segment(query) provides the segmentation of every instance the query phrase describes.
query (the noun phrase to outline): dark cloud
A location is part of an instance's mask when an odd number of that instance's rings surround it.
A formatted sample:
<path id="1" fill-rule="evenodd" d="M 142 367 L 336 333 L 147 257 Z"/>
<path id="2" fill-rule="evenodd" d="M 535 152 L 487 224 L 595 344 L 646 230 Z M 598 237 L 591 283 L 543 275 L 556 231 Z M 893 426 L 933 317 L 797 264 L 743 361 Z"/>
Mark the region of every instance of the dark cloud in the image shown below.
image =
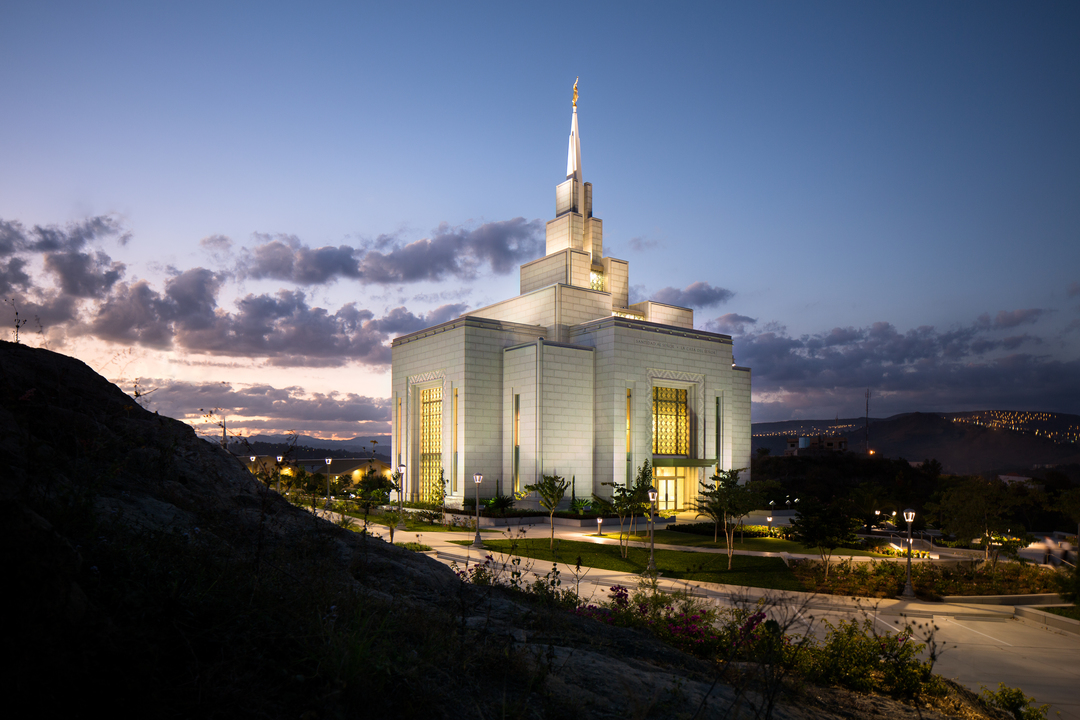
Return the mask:
<path id="1" fill-rule="evenodd" d="M 28 288 L 31 284 L 31 279 L 24 269 L 27 265 L 26 260 L 17 257 L 9 259 L 6 263 L 0 263 L 0 294 L 5 294 L 17 287 Z"/>
<path id="2" fill-rule="evenodd" d="M 445 278 L 474 279 L 485 267 L 497 274 L 507 274 L 520 262 L 538 257 L 543 251 L 542 222 L 516 218 L 512 220 L 488 223 L 472 229 L 441 225 L 431 237 L 404 244 L 391 236 L 381 236 L 359 248 L 345 245 L 310 248 L 294 236 L 257 235 L 258 245 L 245 251 L 237 270 L 243 277 L 276 279 L 303 285 L 320 284 L 343 278 L 378 284 L 441 280 Z"/>
<path id="3" fill-rule="evenodd" d="M 382 318 L 376 321 L 378 328 L 383 332 L 390 336 L 404 335 L 454 319 L 464 313 L 468 306 L 464 304 L 447 304 L 439 307 L 423 315 L 418 316 L 413 314 L 404 307 L 395 308 Z"/>
<path id="4" fill-rule="evenodd" d="M 373 398 L 350 393 L 308 393 L 297 387 L 276 388 L 265 384 L 237 386 L 219 382 L 196 383 L 159 378 L 138 378 L 140 393 L 150 392 L 144 398 L 150 408 L 165 415 L 185 420 L 205 431 L 210 429 L 209 423 L 202 423 L 204 409 L 220 408 L 227 418 L 228 428 L 245 431 L 288 432 L 352 435 L 364 433 L 384 433 L 389 431 L 390 400 L 386 398 Z"/>
<path id="5" fill-rule="evenodd" d="M 71 252 L 80 250 L 88 244 L 114 236 L 121 244 L 125 244 L 130 237 L 123 229 L 118 220 L 109 216 L 95 216 L 79 222 L 70 223 L 63 227 L 55 225 L 45 226 L 35 226 L 24 235 L 26 249 L 35 252 Z"/>
<path id="6" fill-rule="evenodd" d="M 708 321 L 704 325 L 704 329 L 713 332 L 728 334 L 741 334 L 745 333 L 750 325 L 756 324 L 757 319 L 735 313 L 729 313 Z"/>
<path id="7" fill-rule="evenodd" d="M 696 281 L 682 290 L 671 287 L 666 287 L 655 293 L 651 299 L 657 302 L 684 307 L 709 307 L 727 302 L 734 296 L 734 292 L 720 287 L 716 287 L 702 281 Z"/>
<path id="8" fill-rule="evenodd" d="M 66 293 L 79 298 L 101 298 L 124 276 L 125 264 L 118 262 L 113 262 L 108 255 L 100 251 L 92 253 L 74 251 L 60 252 L 47 252 L 44 257 L 44 268 L 56 277 L 62 290 Z"/>
<path id="9" fill-rule="evenodd" d="M 161 294 L 146 282 L 118 283 L 111 294 L 99 304 L 86 331 L 105 340 L 221 356 L 267 359 L 268 364 L 284 366 L 337 366 L 352 362 L 381 367 L 390 363 L 389 340 L 397 335 L 415 331 L 458 317 L 467 307 L 462 304 L 445 305 L 419 316 L 401 307 L 380 318 L 350 302 L 334 312 L 310 306 L 303 291 L 281 290 L 273 294 L 250 294 L 238 300 L 232 312 L 219 308 L 217 297 L 222 285 L 222 276 L 204 268 L 195 268 L 172 277 Z"/>
<path id="10" fill-rule="evenodd" d="M 1080 412 L 1080 360 L 1063 362 L 1044 356 L 1012 352 L 1023 346 L 1044 344 L 1041 338 L 1024 333 L 999 340 L 983 336 L 999 326 L 984 317 L 971 326 L 942 332 L 928 325 L 901 332 L 890 323 L 880 322 L 864 328 L 837 328 L 820 334 L 791 337 L 784 328 L 775 325 L 734 335 L 734 351 L 740 365 L 752 367 L 755 421 L 808 417 L 859 416 L 859 401 L 868 386 L 876 394 L 879 414 L 921 410 L 943 410 L 991 408 L 1053 410 L 1063 412 Z M 1036 315 L 1005 314 L 1001 324 L 1031 322 Z M 1011 354 L 994 355 L 995 351 Z"/>

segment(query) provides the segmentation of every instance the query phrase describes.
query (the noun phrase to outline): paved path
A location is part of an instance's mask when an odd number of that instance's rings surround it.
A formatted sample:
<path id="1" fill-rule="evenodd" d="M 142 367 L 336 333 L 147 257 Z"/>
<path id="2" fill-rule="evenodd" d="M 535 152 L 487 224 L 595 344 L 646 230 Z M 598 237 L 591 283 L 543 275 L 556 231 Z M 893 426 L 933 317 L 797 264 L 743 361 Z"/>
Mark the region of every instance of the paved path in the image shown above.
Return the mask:
<path id="1" fill-rule="evenodd" d="M 902 626 L 906 619 L 936 625 L 935 640 L 946 647 L 935 668 L 938 673 L 979 692 L 983 686 L 996 690 L 998 682 L 1023 689 L 1026 694 L 1051 705 L 1049 717 L 1064 720 L 1080 720 L 1080 635 L 1049 629 L 1026 619 L 1015 617 L 1011 606 L 949 604 L 893 599 L 877 600 L 777 591 L 711 583 L 686 583 L 660 578 L 660 587 L 667 592 L 683 588 L 724 606 L 755 601 L 763 597 L 781 601 L 779 605 L 799 614 L 793 626 L 820 637 L 824 632 L 823 618 L 835 624 L 839 619 L 870 617 L 883 630 Z M 586 599 L 605 600 L 612 584 L 636 587 L 639 575 L 591 568 L 575 580 L 573 567 L 560 562 L 559 567 L 564 586 L 577 581 L 579 595 Z M 450 540 L 472 539 L 473 533 L 432 533 L 421 533 L 421 541 L 433 547 L 439 561 L 464 567 L 482 561 L 490 553 L 454 544 Z M 579 528 L 555 528 L 556 539 L 614 544 L 616 539 L 600 538 Z M 523 526 L 525 538 L 549 538 L 550 528 L 546 526 Z M 717 552 L 723 550 L 656 545 L 671 550 Z M 396 541 L 416 541 L 416 532 L 397 533 Z M 543 574 L 551 568 L 546 562 L 537 562 L 530 570 Z M 375 525 L 374 534 L 388 536 L 385 528 Z M 767 552 L 735 551 L 740 554 L 775 555 Z M 502 533 L 484 533 L 484 538 L 502 538 Z"/>

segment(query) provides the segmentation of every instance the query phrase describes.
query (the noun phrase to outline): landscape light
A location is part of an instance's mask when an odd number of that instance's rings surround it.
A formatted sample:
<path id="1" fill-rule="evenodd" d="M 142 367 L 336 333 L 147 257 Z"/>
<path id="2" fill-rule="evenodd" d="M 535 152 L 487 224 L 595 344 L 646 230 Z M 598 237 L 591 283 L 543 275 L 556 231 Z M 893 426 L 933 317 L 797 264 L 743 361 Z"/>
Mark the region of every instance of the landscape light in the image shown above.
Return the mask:
<path id="1" fill-rule="evenodd" d="M 480 501 L 479 497 L 480 487 L 483 479 L 483 475 L 477 471 L 473 477 L 476 489 L 476 532 L 473 544 L 473 548 L 481 549 L 483 544 L 479 529 L 480 509 Z"/>

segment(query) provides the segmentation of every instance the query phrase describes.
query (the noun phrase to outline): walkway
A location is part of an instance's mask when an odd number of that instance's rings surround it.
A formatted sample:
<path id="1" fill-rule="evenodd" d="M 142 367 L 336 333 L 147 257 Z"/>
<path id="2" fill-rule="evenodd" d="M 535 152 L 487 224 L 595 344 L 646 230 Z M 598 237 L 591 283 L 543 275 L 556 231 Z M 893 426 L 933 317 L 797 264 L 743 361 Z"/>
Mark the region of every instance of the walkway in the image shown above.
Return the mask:
<path id="1" fill-rule="evenodd" d="M 870 617 L 882 630 L 902 627 L 907 619 L 934 626 L 936 643 L 945 648 L 934 669 L 978 693 L 984 686 L 996 690 L 998 682 L 1020 688 L 1039 702 L 1051 704 L 1050 716 L 1068 720 L 1080 720 L 1080 664 L 1075 662 L 1080 652 L 1080 634 L 1058 631 L 1014 615 L 1013 607 L 975 604 L 951 604 L 893 599 L 876 600 L 795 592 L 787 592 L 702 582 L 688 583 L 660 578 L 658 583 L 663 591 L 685 590 L 722 605 L 740 605 L 764 598 L 776 603 L 777 612 L 789 612 L 795 627 L 820 637 L 825 629 L 821 621 Z M 641 578 L 635 574 L 591 568 L 575 578 L 575 568 L 562 562 L 558 564 L 564 586 L 577 583 L 578 595 L 587 600 L 606 601 L 609 587 L 617 584 L 633 588 Z M 421 533 L 421 542 L 433 547 L 437 559 L 446 564 L 453 562 L 462 568 L 482 561 L 490 553 L 454 544 L 450 540 L 473 539 L 473 533 L 431 533 Z M 615 544 L 615 538 L 600 538 L 579 528 L 555 528 L 556 539 Z M 549 526 L 522 526 L 526 538 L 549 538 Z M 665 545 L 656 545 L 658 549 L 717 553 L 724 550 Z M 416 532 L 403 532 L 394 537 L 399 542 L 416 541 Z M 544 574 L 551 568 L 547 562 L 537 562 L 529 571 Z M 735 550 L 739 554 L 778 556 L 774 553 Z M 389 538 L 386 529 L 375 525 L 374 534 Z M 485 532 L 482 537 L 501 538 L 503 533 Z"/>

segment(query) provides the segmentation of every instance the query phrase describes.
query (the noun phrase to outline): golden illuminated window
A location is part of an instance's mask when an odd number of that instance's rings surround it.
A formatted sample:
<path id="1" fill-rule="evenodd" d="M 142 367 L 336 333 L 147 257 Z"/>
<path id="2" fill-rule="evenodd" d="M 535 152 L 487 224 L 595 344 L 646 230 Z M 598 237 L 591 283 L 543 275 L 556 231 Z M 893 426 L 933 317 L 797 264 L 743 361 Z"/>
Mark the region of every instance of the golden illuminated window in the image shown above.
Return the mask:
<path id="1" fill-rule="evenodd" d="M 688 455 L 690 451 L 690 423 L 687 405 L 687 390 L 654 386 L 653 393 L 653 455 Z"/>
<path id="2" fill-rule="evenodd" d="M 604 283 L 604 272 L 590 271 L 590 288 L 594 290 L 603 291 L 605 290 Z"/>
<path id="3" fill-rule="evenodd" d="M 520 491 L 520 447 L 521 443 L 520 424 L 520 394 L 514 394 L 513 443 L 513 492 L 516 493 Z"/>
<path id="4" fill-rule="evenodd" d="M 421 391 L 420 474 L 420 489 L 421 501 L 426 502 L 436 500 L 440 483 L 440 474 L 442 462 L 442 387 L 435 387 Z"/>

